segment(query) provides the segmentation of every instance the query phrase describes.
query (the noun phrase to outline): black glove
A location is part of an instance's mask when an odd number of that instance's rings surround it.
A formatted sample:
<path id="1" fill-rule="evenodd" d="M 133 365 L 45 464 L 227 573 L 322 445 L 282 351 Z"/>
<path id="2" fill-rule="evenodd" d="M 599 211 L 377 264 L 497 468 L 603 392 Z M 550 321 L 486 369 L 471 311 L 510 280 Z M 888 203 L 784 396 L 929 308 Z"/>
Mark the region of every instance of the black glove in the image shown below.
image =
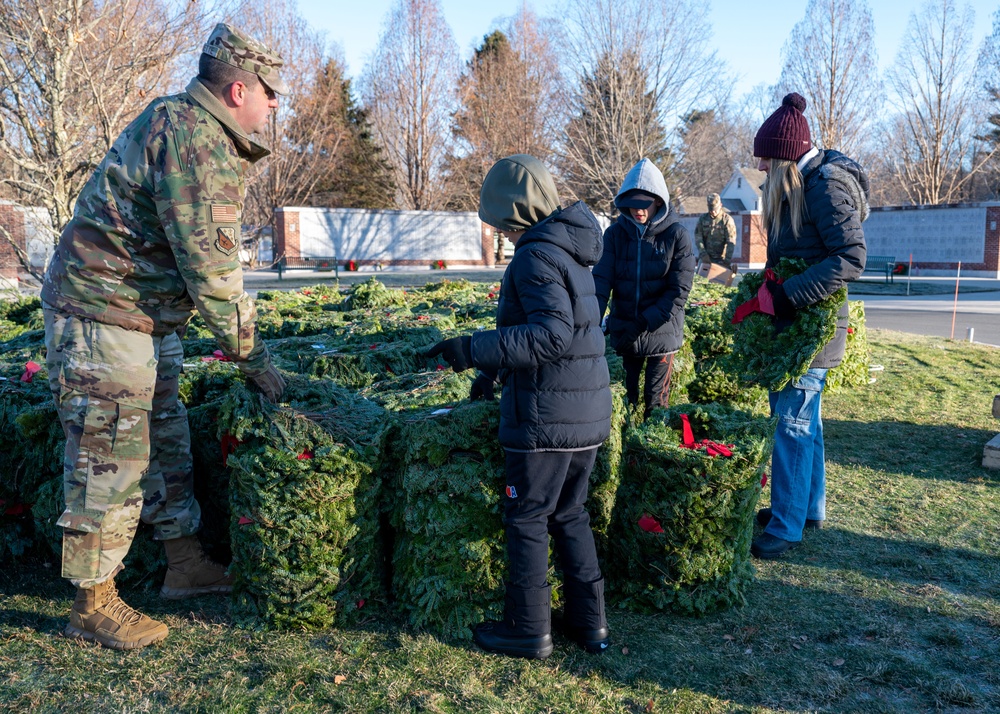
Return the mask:
<path id="1" fill-rule="evenodd" d="M 616 352 L 621 353 L 630 349 L 637 339 L 646 329 L 646 322 L 644 318 L 640 317 L 638 321 L 627 323 L 623 331 L 616 340 L 614 347 Z"/>
<path id="2" fill-rule="evenodd" d="M 425 353 L 425 357 L 434 357 L 440 355 L 452 368 L 457 373 L 473 367 L 471 351 L 471 337 L 467 335 L 441 341 Z"/>
<path id="3" fill-rule="evenodd" d="M 285 389 L 286 385 L 285 380 L 272 363 L 265 372 L 252 376 L 247 377 L 251 384 L 270 402 L 274 404 L 278 403 Z"/>
<path id="4" fill-rule="evenodd" d="M 495 382 L 494 378 L 482 372 L 481 371 L 472 384 L 470 391 L 470 401 L 484 400 L 491 401 L 495 400 L 495 393 L 494 388 Z"/>
<path id="5" fill-rule="evenodd" d="M 772 297 L 776 320 L 785 321 L 790 321 L 794 319 L 796 314 L 796 309 L 789 299 L 782 284 L 780 284 L 775 281 L 767 280 L 766 285 Z"/>

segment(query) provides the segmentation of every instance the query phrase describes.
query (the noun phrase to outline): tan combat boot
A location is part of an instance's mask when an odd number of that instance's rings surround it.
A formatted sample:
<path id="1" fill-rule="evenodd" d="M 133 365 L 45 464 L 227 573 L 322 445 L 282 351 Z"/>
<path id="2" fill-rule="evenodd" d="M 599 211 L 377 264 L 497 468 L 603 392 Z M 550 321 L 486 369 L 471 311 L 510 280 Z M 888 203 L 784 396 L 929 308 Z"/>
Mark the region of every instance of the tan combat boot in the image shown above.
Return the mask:
<path id="1" fill-rule="evenodd" d="M 70 614 L 70 621 L 63 633 L 68 637 L 79 638 L 96 641 L 106 647 L 123 650 L 141 648 L 164 639 L 168 634 L 168 628 L 164 623 L 151 619 L 122 602 L 112 578 L 89 589 L 78 589 Z"/>
<path id="2" fill-rule="evenodd" d="M 160 592 L 163 597 L 176 600 L 211 593 L 229 593 L 232 589 L 232 580 L 226 572 L 226 567 L 212 561 L 206 556 L 196 536 L 192 535 L 175 539 L 164 541 L 168 564 L 168 569 Z"/>

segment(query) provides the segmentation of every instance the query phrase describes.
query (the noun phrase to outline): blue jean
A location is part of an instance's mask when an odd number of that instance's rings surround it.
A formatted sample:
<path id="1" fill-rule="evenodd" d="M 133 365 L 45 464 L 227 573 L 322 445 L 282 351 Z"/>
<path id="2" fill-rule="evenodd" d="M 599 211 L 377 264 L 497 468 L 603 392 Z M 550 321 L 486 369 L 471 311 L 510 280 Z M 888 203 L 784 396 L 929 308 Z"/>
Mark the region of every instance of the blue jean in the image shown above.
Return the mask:
<path id="1" fill-rule="evenodd" d="M 772 516 L 765 532 L 788 541 L 801 541 L 805 520 L 825 520 L 825 458 L 821 412 L 821 397 L 828 369 L 809 369 L 805 375 L 779 392 L 770 392 L 769 397 L 772 415 L 778 415 L 771 467 L 771 502 Z"/>

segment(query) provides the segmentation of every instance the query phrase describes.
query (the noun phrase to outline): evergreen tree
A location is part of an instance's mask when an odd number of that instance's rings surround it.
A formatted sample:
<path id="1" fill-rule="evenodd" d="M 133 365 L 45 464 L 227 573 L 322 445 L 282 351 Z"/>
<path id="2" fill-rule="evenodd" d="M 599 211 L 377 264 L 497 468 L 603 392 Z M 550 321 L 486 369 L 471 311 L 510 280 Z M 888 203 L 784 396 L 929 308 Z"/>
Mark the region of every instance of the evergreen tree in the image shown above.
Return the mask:
<path id="1" fill-rule="evenodd" d="M 335 114 L 334 123 L 337 128 L 320 147 L 336 167 L 325 180 L 317 185 L 307 201 L 307 205 L 327 207 L 345 207 L 375 209 L 395 207 L 395 188 L 390 167 L 384 156 L 384 152 L 375 139 L 366 109 L 356 103 L 351 91 L 351 80 L 345 77 L 343 67 L 335 60 L 329 60 L 324 68 L 322 82 L 328 91 L 336 91 L 338 100 L 330 105 L 329 111 Z"/>
<path id="2" fill-rule="evenodd" d="M 648 158 L 669 178 L 673 158 L 653 93 L 647 89 L 647 72 L 639 56 L 629 53 L 615 57 L 606 53 L 597 63 L 593 70 L 583 75 L 572 102 L 572 115 L 566 127 L 563 140 L 564 150 L 561 160 L 561 177 L 572 192 L 594 209 L 605 213 L 613 211 L 612 201 L 627 171 L 642 158 Z"/>
<path id="3" fill-rule="evenodd" d="M 510 24 L 521 33 L 510 36 L 499 29 L 487 34 L 469 61 L 457 84 L 460 106 L 452 116 L 452 147 L 445 159 L 445 178 L 449 196 L 447 206 L 451 210 L 476 210 L 479 202 L 479 190 L 486 173 L 498 159 L 517 153 L 528 153 L 544 161 L 548 159 L 553 141 L 548 119 L 552 114 L 547 104 L 552 93 L 547 85 L 554 74 L 549 67 L 549 50 L 540 37 L 522 32 L 525 23 L 515 17 Z"/>

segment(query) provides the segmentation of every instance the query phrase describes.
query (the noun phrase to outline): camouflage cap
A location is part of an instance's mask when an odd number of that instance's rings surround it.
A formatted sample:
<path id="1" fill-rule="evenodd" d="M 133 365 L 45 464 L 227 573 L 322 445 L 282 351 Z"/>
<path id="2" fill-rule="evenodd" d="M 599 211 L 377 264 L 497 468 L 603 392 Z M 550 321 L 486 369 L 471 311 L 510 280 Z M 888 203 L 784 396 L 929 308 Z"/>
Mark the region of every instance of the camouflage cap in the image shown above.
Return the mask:
<path id="1" fill-rule="evenodd" d="M 278 94 L 285 95 L 289 93 L 288 86 L 278 72 L 284 63 L 282 57 L 262 43 L 252 38 L 228 24 L 218 23 L 202 49 L 203 53 L 234 66 L 257 75 L 264 85 Z"/>

